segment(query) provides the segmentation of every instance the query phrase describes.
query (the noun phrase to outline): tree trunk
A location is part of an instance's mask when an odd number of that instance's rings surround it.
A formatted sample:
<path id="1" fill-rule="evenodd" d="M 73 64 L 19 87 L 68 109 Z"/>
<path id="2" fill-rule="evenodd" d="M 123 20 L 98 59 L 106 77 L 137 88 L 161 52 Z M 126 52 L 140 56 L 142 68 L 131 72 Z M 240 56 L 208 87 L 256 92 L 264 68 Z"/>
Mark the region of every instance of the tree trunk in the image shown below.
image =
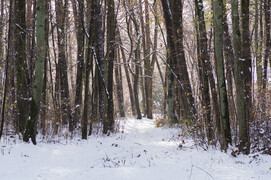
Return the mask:
<path id="1" fill-rule="evenodd" d="M 25 75 L 26 66 L 25 61 L 26 63 L 26 33 L 25 6 L 25 0 L 15 0 L 15 13 L 16 11 L 15 20 L 16 27 L 15 30 L 15 37 L 16 35 L 17 39 L 15 42 L 15 48 L 16 70 L 17 86 L 16 91 L 17 89 L 17 100 L 18 116 L 17 123 L 19 132 L 23 133 L 25 128 L 25 124 L 28 117 L 29 106 L 28 105 L 28 101 L 27 84 L 26 80 L 27 78 Z"/>
<path id="2" fill-rule="evenodd" d="M 92 3 L 93 9 L 94 7 L 94 12 L 93 16 L 95 25 L 95 49 L 94 58 L 96 65 L 98 69 L 98 83 L 99 89 L 98 87 L 99 95 L 99 106 L 98 104 L 99 110 L 99 122 L 102 123 L 104 122 L 105 104 L 105 99 L 104 101 L 106 90 L 104 79 L 104 42 L 103 23 L 102 18 L 103 20 L 103 15 L 101 9 L 101 5 L 100 0 L 93 0 Z"/>
<path id="3" fill-rule="evenodd" d="M 49 34 L 49 4 L 48 0 L 45 0 L 45 45 L 46 43 L 45 49 L 45 53 L 44 70 L 43 86 L 42 95 L 42 102 L 41 113 L 40 118 L 41 116 L 41 121 L 42 135 L 45 136 L 46 128 L 47 110 L 47 104 L 48 106 L 47 99 L 47 90 L 48 68 L 48 63 L 50 58 L 49 45 L 49 38 L 48 40 Z"/>
<path id="4" fill-rule="evenodd" d="M 202 0 L 197 0 L 195 4 L 196 8 L 197 17 L 198 17 L 199 36 L 199 40 L 200 50 L 199 49 L 200 54 L 198 54 L 199 64 L 200 64 L 202 69 L 200 69 L 200 75 L 203 81 L 201 85 L 202 97 L 202 106 L 204 114 L 203 117 L 205 121 L 206 130 L 207 134 L 207 138 L 209 143 L 214 139 L 213 124 L 213 122 L 211 114 L 210 95 L 209 88 L 209 81 L 208 76 L 213 76 L 208 67 L 211 65 L 210 58 L 207 50 L 208 48 L 206 29 L 204 14 L 203 8 L 203 4 Z"/>
<path id="5" fill-rule="evenodd" d="M 137 119 L 142 119 L 142 116 L 140 108 L 138 93 L 138 87 L 140 71 L 140 39 L 141 37 L 138 22 L 135 16 L 134 9 L 132 9 L 130 13 L 130 17 L 135 27 L 136 39 L 136 47 L 134 51 L 134 62 L 135 66 L 134 83 L 133 85 L 135 106 L 136 109 Z M 131 42 L 132 44 L 133 42 L 133 41 L 131 37 L 130 31 L 129 31 L 129 35 Z M 128 29 L 129 30 L 129 27 Z M 131 49 L 132 51 L 132 48 Z M 144 102 L 143 103 L 144 105 Z"/>
<path id="6" fill-rule="evenodd" d="M 107 6 L 108 4 L 107 21 L 107 53 L 108 61 L 107 80 L 108 93 L 107 112 L 107 116 L 104 121 L 103 132 L 104 134 L 108 134 L 114 132 L 114 110 L 113 91 L 113 71 L 115 55 L 115 29 L 116 31 L 115 25 L 116 27 L 115 18 L 115 7 L 114 0 L 109 0 Z"/>
<path id="7" fill-rule="evenodd" d="M 65 14 L 66 8 L 66 1 L 64 5 L 62 1 L 56 1 L 56 6 L 57 12 L 56 10 L 57 30 L 58 39 L 57 37 L 58 49 L 58 64 L 60 77 L 60 89 L 61 101 L 62 121 L 63 125 L 67 125 L 69 122 L 69 131 L 73 131 L 74 126 L 72 121 L 71 108 L 70 100 L 69 87 L 68 81 L 67 66 L 67 62 L 65 50 L 65 18 L 66 12 Z"/>
<path id="8" fill-rule="evenodd" d="M 241 55 L 244 62 L 243 72 L 244 74 L 243 79 L 244 77 L 244 96 L 245 104 L 246 118 L 248 122 L 251 118 L 250 110 L 252 106 L 251 92 L 252 82 L 252 71 L 251 52 L 250 48 L 251 46 L 249 28 L 249 1 L 247 0 L 241 0 L 241 8 L 242 26 L 241 31 L 242 29 L 241 36 Z"/>
<path id="9" fill-rule="evenodd" d="M 144 2 L 142 4 L 142 0 L 139 0 L 139 11 L 138 15 L 140 20 L 141 33 L 142 35 L 141 39 L 143 51 L 143 55 L 144 67 L 143 69 L 140 65 L 140 76 L 144 78 L 140 78 L 140 84 L 142 96 L 142 106 L 143 116 L 146 116 L 148 112 L 147 98 L 147 90 L 146 83 L 147 79 L 145 75 L 146 75 L 146 68 L 147 63 L 146 60 L 148 59 L 149 61 L 149 57 L 147 56 L 148 52 L 147 46 L 149 46 L 146 42 L 146 38 L 147 33 L 145 25 L 144 14 L 143 10 L 142 10 Z M 148 58 L 146 59 L 144 58 Z"/>
<path id="10" fill-rule="evenodd" d="M 222 150 L 226 151 L 228 147 L 228 144 L 231 144 L 231 137 L 230 124 L 229 117 L 228 102 L 226 89 L 225 78 L 224 69 L 223 48 L 223 0 L 215 0 L 214 3 L 214 26 L 215 40 L 214 45 L 215 49 L 216 65 L 218 86 L 220 102 L 221 119 L 222 141 L 221 146 Z"/>
<path id="11" fill-rule="evenodd" d="M 145 82 L 145 86 L 146 104 L 146 112 L 147 118 L 151 119 L 153 118 L 152 111 L 152 72 L 152 68 L 150 58 L 151 39 L 150 38 L 150 28 L 149 9 L 148 5 L 149 7 L 148 1 L 145 1 L 145 28 L 146 34 L 145 38 L 146 42 L 146 53 L 144 57 L 144 64 Z M 144 26 L 143 23 L 142 26 Z M 145 33 L 144 31 L 143 33 Z"/>
<path id="12" fill-rule="evenodd" d="M 264 0 L 264 4 L 265 22 L 265 32 L 266 36 L 265 49 L 263 68 L 263 91 L 266 91 L 267 87 L 267 81 L 268 83 L 267 76 L 268 73 L 267 70 L 268 61 L 269 59 L 271 64 L 270 55 L 271 42 L 270 35 L 270 30 L 271 26 L 270 17 L 271 10 L 270 9 L 270 0 Z"/>
<path id="13" fill-rule="evenodd" d="M 4 0 L 1 0 L 1 5 L 0 9 L 1 7 L 1 11 L 0 14 L 1 12 L 0 21 L 0 59 L 2 59 L 4 54 L 3 53 L 4 48 L 3 47 L 3 40 L 2 35 L 3 37 L 4 23 L 4 16 L 5 18 L 4 13 Z M 0 63 L 2 63 L 1 61 L 3 60 L 0 60 Z"/>
<path id="14" fill-rule="evenodd" d="M 239 138 L 240 142 L 239 146 L 239 150 L 243 152 L 248 153 L 249 151 L 249 144 L 247 130 L 247 123 L 245 107 L 244 92 L 243 69 L 243 62 L 241 58 L 241 35 L 239 25 L 238 0 L 233 0 L 231 1 L 232 9 L 232 15 L 233 31 L 233 35 L 234 57 L 234 71 L 236 90 L 236 102 L 237 114 L 237 118 L 239 125 Z"/>
<path id="15" fill-rule="evenodd" d="M 260 96 L 260 92 L 262 88 L 262 57 L 261 59 L 262 47 L 261 49 L 262 44 L 260 43 L 262 40 L 263 39 L 259 39 L 259 18 L 262 18 L 262 16 L 263 15 L 259 14 L 259 5 L 258 7 L 259 0 L 255 0 L 255 28 L 254 39 L 254 43 L 256 54 L 256 65 L 257 83 L 257 87 L 258 93 Z M 260 7 L 262 10 L 261 6 Z"/>
<path id="16" fill-rule="evenodd" d="M 84 105 L 82 119 L 81 123 L 82 125 L 82 139 L 87 139 L 87 128 L 88 120 L 89 102 L 90 92 L 89 88 L 90 84 L 90 73 L 93 68 L 93 62 L 92 64 L 93 54 L 94 50 L 92 46 L 93 46 L 94 37 L 96 30 L 95 32 L 94 28 L 89 28 L 88 47 L 87 51 L 86 52 L 86 76 L 85 80 Z M 94 17 L 97 12 L 94 5 L 92 7 L 91 5 L 90 19 L 90 23 L 89 23 L 91 27 L 96 27 L 96 25 Z M 94 117 L 90 119 L 90 124 L 89 135 L 93 134 L 92 133 L 92 126 L 94 121 Z M 94 106 L 92 102 L 93 107 L 92 108 L 92 116 L 94 115 L 93 110 L 95 106 L 95 116 L 97 113 L 96 109 L 97 105 Z M 92 95 L 95 93 L 97 93 L 97 90 L 93 91 Z M 97 85 L 96 84 L 96 82 L 94 81 L 95 84 L 93 86 Z M 93 4 L 93 0 L 91 4 Z M 93 76 L 92 77 L 94 80 Z"/>
<path id="17" fill-rule="evenodd" d="M 120 117 L 125 117 L 124 100 L 123 91 L 122 74 L 121 66 L 119 65 L 120 63 L 120 49 L 115 47 L 116 51 L 118 52 L 118 56 L 114 58 L 116 58 L 115 62 L 117 62 L 117 64 L 115 64 L 115 79 L 117 91 L 118 106 L 120 115 Z"/>
<path id="18" fill-rule="evenodd" d="M 172 8 L 173 32 L 175 43 L 174 41 L 175 46 L 176 54 L 177 52 L 176 60 L 172 60 L 177 64 L 177 69 L 176 73 L 177 77 L 177 89 L 180 92 L 176 95 L 179 96 L 178 101 L 176 104 L 180 104 L 182 108 L 183 110 L 184 108 L 184 113 L 182 116 L 183 119 L 190 121 L 195 119 L 196 117 L 196 110 L 191 86 L 186 63 L 184 50 L 183 41 L 183 24 L 182 15 L 183 5 L 181 0 L 173 0 L 175 1 L 171 1 Z"/>
<path id="19" fill-rule="evenodd" d="M 170 68 L 169 70 L 168 79 L 168 96 L 167 94 L 168 101 L 168 105 L 167 112 L 170 123 L 175 123 L 177 122 L 177 118 L 175 114 L 174 101 L 174 88 L 175 84 L 174 79 L 174 74 L 176 74 L 177 70 L 176 63 L 177 59 L 177 55 L 175 47 L 174 38 L 173 27 L 172 16 L 168 0 L 162 0 L 162 4 L 163 8 L 165 21 L 166 25 L 167 33 L 167 42 L 168 40 L 167 49 L 168 57 L 167 62 Z"/>
<path id="20" fill-rule="evenodd" d="M 236 119 L 236 112 L 234 100 L 233 91 L 233 85 L 234 65 L 234 57 L 232 43 L 228 25 L 227 18 L 226 1 L 223 1 L 223 28 L 224 34 L 223 45 L 223 49 L 225 57 L 226 70 L 227 88 L 228 95 L 229 109 L 229 116 L 232 121 L 235 121 Z"/>
<path id="21" fill-rule="evenodd" d="M 137 34 L 137 39 L 135 53 L 135 68 L 134 85 L 134 94 L 135 104 L 137 115 L 137 119 L 142 119 L 142 117 L 139 103 L 138 90 L 138 84 L 140 71 L 139 67 L 140 65 L 139 60 L 140 62 L 140 40 L 139 36 L 140 36 L 139 32 L 139 28 L 135 18 L 133 20 Z"/>
<path id="22" fill-rule="evenodd" d="M 13 11 L 13 0 L 10 0 L 9 17 L 9 24 L 8 41 L 8 46 L 6 59 L 5 70 L 5 74 L 3 82 L 5 83 L 4 85 L 4 89 L 1 106 L 1 117 L 0 134 L 0 140 L 3 133 L 3 131 L 5 120 L 5 112 L 6 102 L 8 90 L 8 81 L 9 83 L 8 75 L 10 63 L 9 63 L 11 59 L 10 56 L 11 56 L 10 49 L 12 45 L 12 42 L 14 37 L 12 37 L 14 33 L 11 32 L 14 31 L 14 28 L 13 28 L 15 24 L 14 22 Z M 3 8 L 3 2 L 2 0 L 1 5 Z M 1 14 L 2 16 L 2 11 Z M 1 53 L 0 56 L 2 55 Z"/>
<path id="23" fill-rule="evenodd" d="M 78 11 L 75 3 L 77 2 L 73 1 L 73 9 L 75 16 L 75 25 L 77 28 L 77 70 L 76 79 L 75 98 L 75 108 L 74 121 L 74 125 L 76 128 L 78 121 L 78 119 L 80 119 L 81 108 L 82 104 L 82 90 L 84 66 L 84 43 L 85 39 L 84 32 L 84 0 L 79 0 L 78 3 Z"/>
<path id="24" fill-rule="evenodd" d="M 128 66 L 126 59 L 126 58 L 122 42 L 120 35 L 119 27 L 117 27 L 117 31 L 118 37 L 117 35 L 118 40 L 117 38 L 119 44 L 120 44 L 121 51 L 121 55 L 123 60 L 125 73 L 127 81 L 127 82 L 129 93 L 130 100 L 132 111 L 133 116 L 137 115 L 136 114 L 135 107 L 134 107 L 135 105 L 134 96 L 133 92 L 132 85 L 129 73 Z"/>
<path id="25" fill-rule="evenodd" d="M 35 64 L 35 71 L 33 89 L 33 94 L 31 99 L 30 110 L 30 116 L 26 124 L 26 129 L 24 134 L 24 138 L 23 138 L 25 142 L 29 141 L 29 138 L 31 138 L 33 144 L 36 144 L 37 124 L 40 107 L 40 103 L 42 90 L 43 80 L 43 73 L 44 69 L 45 53 L 46 46 L 45 39 L 45 19 L 44 21 L 45 13 L 45 1 L 43 0 L 38 0 L 37 3 L 37 7 L 33 7 L 38 9 L 37 10 L 37 60 Z"/>

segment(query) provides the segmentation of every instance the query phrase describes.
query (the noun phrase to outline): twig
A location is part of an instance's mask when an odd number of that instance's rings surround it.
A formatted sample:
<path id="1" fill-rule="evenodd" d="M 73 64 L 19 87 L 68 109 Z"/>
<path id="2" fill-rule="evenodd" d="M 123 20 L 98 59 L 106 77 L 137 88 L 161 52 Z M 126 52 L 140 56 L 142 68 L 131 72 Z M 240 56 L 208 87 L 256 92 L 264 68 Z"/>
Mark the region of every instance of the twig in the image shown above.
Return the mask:
<path id="1" fill-rule="evenodd" d="M 189 178 L 189 180 L 190 180 L 192 175 L 193 167 L 198 168 L 200 170 L 201 170 L 211 177 L 213 180 L 215 180 L 215 178 L 209 173 L 203 169 L 199 167 L 192 164 L 190 173 Z"/>

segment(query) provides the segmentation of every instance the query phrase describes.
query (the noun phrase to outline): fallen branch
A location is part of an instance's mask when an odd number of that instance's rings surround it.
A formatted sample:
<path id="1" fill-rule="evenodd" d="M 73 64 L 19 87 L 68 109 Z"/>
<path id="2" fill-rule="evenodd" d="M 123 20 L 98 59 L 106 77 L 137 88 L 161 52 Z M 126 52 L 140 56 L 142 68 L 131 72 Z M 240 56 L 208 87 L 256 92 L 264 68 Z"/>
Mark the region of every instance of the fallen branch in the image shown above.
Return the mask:
<path id="1" fill-rule="evenodd" d="M 209 173 L 203 169 L 199 167 L 192 164 L 191 169 L 190 175 L 189 176 L 189 180 L 190 180 L 192 175 L 193 167 L 198 168 L 200 170 L 201 170 L 211 177 L 213 180 L 215 180 L 215 178 Z"/>

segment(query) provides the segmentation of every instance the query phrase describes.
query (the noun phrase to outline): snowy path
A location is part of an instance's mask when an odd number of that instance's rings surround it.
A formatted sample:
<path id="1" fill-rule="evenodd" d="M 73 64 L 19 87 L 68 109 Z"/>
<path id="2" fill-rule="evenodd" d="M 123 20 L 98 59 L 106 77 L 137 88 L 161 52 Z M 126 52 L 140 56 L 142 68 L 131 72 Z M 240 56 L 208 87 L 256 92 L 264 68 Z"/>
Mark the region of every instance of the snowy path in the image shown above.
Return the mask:
<path id="1" fill-rule="evenodd" d="M 129 119 L 124 122 L 124 133 L 118 133 L 110 137 L 98 137 L 92 136 L 87 141 L 77 140 L 73 140 L 67 143 L 40 143 L 35 146 L 31 144 L 19 143 L 14 144 L 6 140 L 2 140 L 0 148 L 0 180 L 87 180 L 172 180 L 241 180 L 271 180 L 271 157 L 262 155 L 251 157 L 254 155 L 233 157 L 229 154 L 222 153 L 218 150 L 211 150 L 205 151 L 195 148 L 192 141 L 180 138 L 172 139 L 173 134 L 177 137 L 178 133 L 178 129 L 162 128 L 154 128 L 154 121 L 146 119 L 141 120 Z M 181 143 L 183 148 L 178 148 Z"/>

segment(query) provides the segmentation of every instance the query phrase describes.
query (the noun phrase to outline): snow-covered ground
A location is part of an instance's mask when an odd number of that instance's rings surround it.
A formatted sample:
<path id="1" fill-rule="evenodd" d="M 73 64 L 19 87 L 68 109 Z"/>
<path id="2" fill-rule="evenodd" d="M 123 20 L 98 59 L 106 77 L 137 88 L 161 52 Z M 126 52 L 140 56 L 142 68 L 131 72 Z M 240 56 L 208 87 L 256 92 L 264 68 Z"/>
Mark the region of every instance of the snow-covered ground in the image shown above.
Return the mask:
<path id="1" fill-rule="evenodd" d="M 40 142 L 35 146 L 30 144 L 19 142 L 14 143 L 6 139 L 2 140 L 0 145 L 0 180 L 30 180 L 34 179 L 41 180 L 137 180 L 213 180 L 246 180 L 250 179 L 257 180 L 271 180 L 271 156 L 256 154 L 246 156 L 240 155 L 234 158 L 230 153 L 223 153 L 218 150 L 210 149 L 206 151 L 200 148 L 196 148 L 192 140 L 189 140 L 179 135 L 179 130 L 175 128 L 155 128 L 154 121 L 147 119 L 140 120 L 132 119 L 122 120 L 123 125 L 121 129 L 125 132 L 115 134 L 110 137 L 104 136 L 92 136 L 87 140 L 81 140 L 77 139 L 69 140 L 62 140 L 57 143 L 48 143 Z"/>

